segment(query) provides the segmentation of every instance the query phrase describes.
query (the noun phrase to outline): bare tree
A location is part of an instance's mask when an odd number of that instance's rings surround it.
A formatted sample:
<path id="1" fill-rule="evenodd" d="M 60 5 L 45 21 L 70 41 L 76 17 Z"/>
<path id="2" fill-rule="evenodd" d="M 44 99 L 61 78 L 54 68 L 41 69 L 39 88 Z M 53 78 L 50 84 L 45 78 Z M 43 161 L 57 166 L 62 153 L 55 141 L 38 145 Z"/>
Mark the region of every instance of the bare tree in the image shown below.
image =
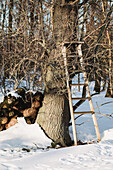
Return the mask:
<path id="1" fill-rule="evenodd" d="M 84 0 L 42 0 L 36 1 L 28 0 L 8 1 L 8 3 L 1 0 L 2 12 L 1 23 L 2 23 L 0 35 L 0 47 L 2 50 L 1 54 L 2 60 L 1 60 L 4 72 L 4 78 L 3 83 L 7 78 L 11 83 L 13 82 L 15 89 L 20 86 L 23 80 L 27 82 L 26 87 L 30 89 L 33 87 L 44 89 L 44 96 L 43 105 L 38 112 L 37 121 L 47 135 L 57 143 L 64 146 L 73 144 L 72 143 L 69 133 L 70 114 L 68 100 L 64 63 L 62 52 L 62 44 L 68 42 L 74 42 L 80 40 L 84 41 L 82 48 L 86 71 L 90 81 L 95 80 L 95 89 L 98 94 L 101 90 L 101 79 L 105 82 L 109 79 L 109 88 L 111 91 L 112 81 L 112 40 L 112 30 L 111 23 L 112 19 L 111 14 L 113 9 L 111 1 L 95 0 L 96 1 Z M 73 77 L 81 72 L 81 68 L 79 62 L 76 51 L 77 45 L 73 43 L 67 47 L 67 54 L 73 53 L 76 56 L 72 58 L 68 58 L 68 68 L 70 76 L 70 84 L 71 84 Z M 74 107 L 75 111 L 79 105 L 85 101 L 81 100 Z M 85 87 L 83 89 L 83 96 L 87 95 Z M 6 84 L 4 83 L 4 89 Z M 111 92 L 110 91 L 112 97 L 112 90 Z"/>

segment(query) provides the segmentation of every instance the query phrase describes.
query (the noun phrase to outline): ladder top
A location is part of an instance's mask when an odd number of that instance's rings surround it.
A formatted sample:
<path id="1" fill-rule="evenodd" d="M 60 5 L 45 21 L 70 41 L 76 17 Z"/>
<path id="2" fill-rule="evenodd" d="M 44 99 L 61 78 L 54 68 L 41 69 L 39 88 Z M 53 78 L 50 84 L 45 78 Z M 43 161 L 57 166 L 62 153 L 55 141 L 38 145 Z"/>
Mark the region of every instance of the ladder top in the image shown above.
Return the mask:
<path id="1" fill-rule="evenodd" d="M 82 41 L 73 41 L 69 42 L 66 42 L 62 43 L 62 45 L 67 46 L 67 45 L 76 44 L 84 44 L 84 42 Z"/>

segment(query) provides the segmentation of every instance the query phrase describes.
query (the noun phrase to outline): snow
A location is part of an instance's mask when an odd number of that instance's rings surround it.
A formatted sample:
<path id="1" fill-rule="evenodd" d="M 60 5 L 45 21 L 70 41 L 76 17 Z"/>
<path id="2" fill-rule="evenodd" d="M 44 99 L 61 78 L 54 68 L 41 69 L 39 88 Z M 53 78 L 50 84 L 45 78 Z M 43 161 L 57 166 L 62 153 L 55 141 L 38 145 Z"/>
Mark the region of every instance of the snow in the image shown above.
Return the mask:
<path id="1" fill-rule="evenodd" d="M 12 92 L 8 92 L 7 95 L 9 95 L 10 93 L 10 95 L 15 97 L 16 98 L 22 98 L 20 97 L 22 96 L 18 95 L 19 94 L 14 91 L 10 91 Z"/>
<path id="2" fill-rule="evenodd" d="M 93 97 L 93 102 L 95 108 L 105 102 L 111 101 L 111 103 L 102 106 L 95 109 L 98 122 L 101 138 L 101 142 L 96 142 L 92 144 L 82 145 L 67 147 L 56 149 L 48 148 L 51 144 L 51 140 L 47 137 L 41 129 L 37 123 L 30 125 L 26 124 L 24 118 L 18 118 L 18 123 L 14 126 L 5 131 L 0 132 L 0 170 L 70 170 L 68 169 L 75 170 L 101 170 L 99 169 L 108 170 L 113 170 L 113 120 L 112 116 L 113 112 L 113 99 L 109 98 L 105 98 L 105 91 L 100 94 Z M 96 141 L 97 139 L 91 115 L 90 114 L 86 114 L 76 120 L 77 134 L 78 140 L 85 142 Z M 88 102 L 87 101 L 79 107 L 78 111 L 84 110 L 89 110 Z M 73 139 L 72 130 L 70 126 L 70 134 Z M 0 101 L 2 101 L 2 96 L 0 93 Z M 112 117 L 107 117 L 110 113 Z M 83 124 L 79 126 L 78 124 Z"/>

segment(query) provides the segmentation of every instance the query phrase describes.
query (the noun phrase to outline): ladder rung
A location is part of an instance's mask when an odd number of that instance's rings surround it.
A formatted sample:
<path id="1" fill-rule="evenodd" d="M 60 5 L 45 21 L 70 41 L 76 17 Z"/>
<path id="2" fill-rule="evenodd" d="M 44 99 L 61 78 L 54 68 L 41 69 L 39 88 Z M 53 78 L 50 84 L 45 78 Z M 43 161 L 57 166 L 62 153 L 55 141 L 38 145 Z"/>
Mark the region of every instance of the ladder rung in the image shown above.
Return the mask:
<path id="1" fill-rule="evenodd" d="M 75 55 L 71 55 L 71 54 L 66 57 L 68 58 L 80 58 L 80 56 Z"/>
<path id="2" fill-rule="evenodd" d="M 88 86 L 88 84 L 84 83 L 80 83 L 82 84 L 71 84 L 71 86 L 81 85 L 85 85 Z"/>
<path id="3" fill-rule="evenodd" d="M 84 100 L 91 99 L 91 97 L 81 98 L 83 97 L 80 97 L 76 98 L 72 98 L 72 100 Z"/>
<path id="4" fill-rule="evenodd" d="M 85 111 L 81 112 L 74 112 L 74 114 L 91 114 L 89 113 L 93 114 L 95 112 L 91 111 Z"/>
<path id="5" fill-rule="evenodd" d="M 84 44 L 84 42 L 82 41 L 72 41 L 70 42 L 65 42 L 63 43 L 64 47 L 65 45 L 78 44 Z"/>

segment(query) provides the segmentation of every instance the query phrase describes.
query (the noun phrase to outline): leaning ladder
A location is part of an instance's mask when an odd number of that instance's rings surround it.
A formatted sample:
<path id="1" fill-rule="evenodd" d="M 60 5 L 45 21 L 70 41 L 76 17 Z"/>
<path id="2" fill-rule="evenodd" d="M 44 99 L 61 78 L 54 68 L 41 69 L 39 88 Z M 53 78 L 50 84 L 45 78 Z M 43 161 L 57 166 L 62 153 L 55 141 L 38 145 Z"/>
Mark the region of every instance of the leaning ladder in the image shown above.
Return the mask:
<path id="1" fill-rule="evenodd" d="M 69 76 L 67 64 L 67 60 L 66 47 L 64 43 L 62 47 L 62 52 L 64 59 L 65 70 L 66 76 L 66 80 L 68 93 L 69 101 L 70 110 L 72 125 L 73 133 L 74 141 L 74 145 L 77 145 L 77 135 L 75 123 L 74 114 L 82 114 L 91 113 L 92 115 L 93 120 L 95 128 L 95 129 L 97 136 L 98 141 L 100 141 L 101 140 L 98 126 L 95 114 L 92 100 L 89 88 L 89 83 L 86 72 L 85 73 L 85 69 L 83 59 L 81 47 L 81 43 L 80 42 L 77 48 L 78 54 L 80 58 L 80 62 L 82 69 L 85 82 L 84 84 L 74 84 L 72 84 L 76 86 L 77 85 L 77 86 L 80 85 L 86 85 L 87 97 L 85 98 L 72 98 L 71 93 L 71 91 L 69 83 Z M 90 108 L 91 111 L 79 112 L 75 112 L 73 111 L 73 107 L 72 100 L 80 100 L 78 99 L 87 100 L 88 98 L 89 102 Z"/>

